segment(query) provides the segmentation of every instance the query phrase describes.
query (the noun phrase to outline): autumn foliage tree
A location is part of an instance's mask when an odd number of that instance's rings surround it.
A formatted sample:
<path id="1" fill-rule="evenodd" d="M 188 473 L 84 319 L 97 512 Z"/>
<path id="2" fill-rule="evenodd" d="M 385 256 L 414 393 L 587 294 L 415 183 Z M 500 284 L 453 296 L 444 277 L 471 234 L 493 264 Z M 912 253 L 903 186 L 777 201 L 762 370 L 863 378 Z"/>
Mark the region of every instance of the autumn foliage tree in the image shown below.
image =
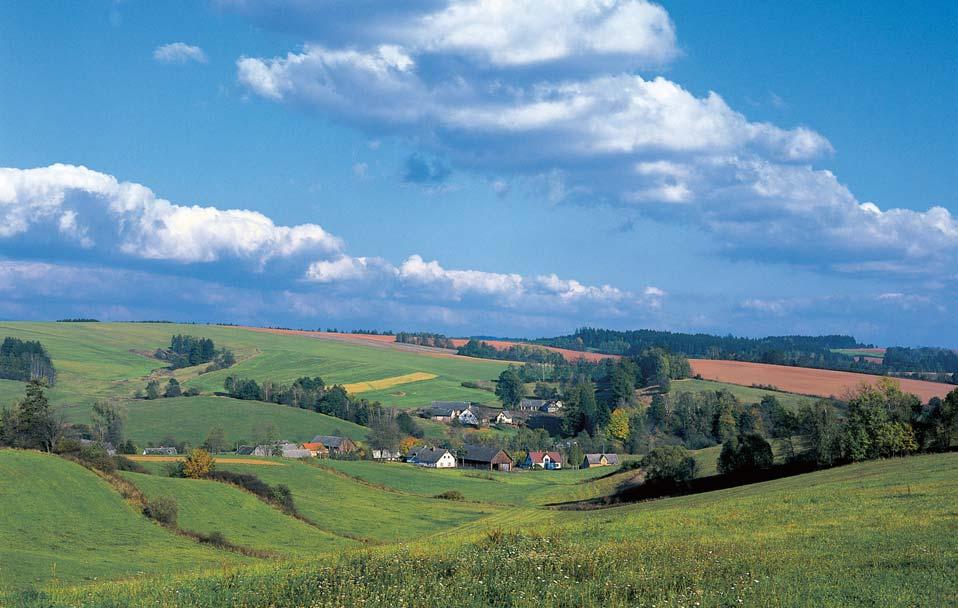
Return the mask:
<path id="1" fill-rule="evenodd" d="M 198 448 L 194 448 L 188 454 L 183 464 L 182 470 L 184 477 L 198 479 L 208 476 L 215 468 L 215 464 L 211 455 L 205 450 Z"/>

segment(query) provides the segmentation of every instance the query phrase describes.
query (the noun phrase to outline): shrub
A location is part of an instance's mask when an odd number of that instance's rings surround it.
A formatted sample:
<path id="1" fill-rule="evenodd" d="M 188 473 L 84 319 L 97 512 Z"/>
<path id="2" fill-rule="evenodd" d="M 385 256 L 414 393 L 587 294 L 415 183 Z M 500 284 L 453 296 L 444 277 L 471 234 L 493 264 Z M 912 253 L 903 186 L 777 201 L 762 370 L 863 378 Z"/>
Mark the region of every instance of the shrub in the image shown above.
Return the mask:
<path id="1" fill-rule="evenodd" d="M 206 477 L 214 470 L 215 464 L 212 457 L 207 451 L 200 448 L 193 448 L 188 454 L 183 464 L 183 475 L 188 478 L 198 479 Z"/>
<path id="2" fill-rule="evenodd" d="M 457 501 L 461 501 L 466 500 L 464 496 L 460 491 L 456 490 L 449 490 L 439 494 L 435 496 L 435 498 L 444 500 Z"/>
<path id="3" fill-rule="evenodd" d="M 177 521 L 178 509 L 175 499 L 171 497 L 165 496 L 147 501 L 143 508 L 144 515 L 164 525 L 171 526 L 175 526 Z"/>
<path id="4" fill-rule="evenodd" d="M 287 485 L 280 484 L 275 487 L 270 486 L 253 474 L 247 474 L 221 470 L 213 471 L 208 475 L 208 479 L 238 486 L 254 494 L 263 500 L 279 507 L 286 513 L 294 516 L 298 514 L 293 499 L 291 491 Z"/>
<path id="5" fill-rule="evenodd" d="M 125 457 L 126 456 L 118 455 L 114 457 L 116 470 L 133 472 L 145 474 L 150 474 L 150 471 L 137 462 Z"/>
<path id="6" fill-rule="evenodd" d="M 667 446 L 654 449 L 643 459 L 643 466 L 646 471 L 647 481 L 677 484 L 687 482 L 694 478 L 698 468 L 696 461 L 685 448 L 674 446 Z"/>
<path id="7" fill-rule="evenodd" d="M 745 473 L 771 467 L 774 459 L 771 447 L 759 434 L 746 434 L 729 440 L 725 442 L 718 460 L 718 471 L 723 474 Z"/>

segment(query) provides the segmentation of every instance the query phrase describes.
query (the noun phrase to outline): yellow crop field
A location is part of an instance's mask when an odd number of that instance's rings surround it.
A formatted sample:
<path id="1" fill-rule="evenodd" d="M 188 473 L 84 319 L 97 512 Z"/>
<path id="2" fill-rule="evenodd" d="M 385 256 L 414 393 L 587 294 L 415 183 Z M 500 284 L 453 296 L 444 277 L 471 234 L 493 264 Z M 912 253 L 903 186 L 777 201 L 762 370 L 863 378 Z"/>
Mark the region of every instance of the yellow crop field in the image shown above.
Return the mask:
<path id="1" fill-rule="evenodd" d="M 355 394 L 370 391 L 387 389 L 396 386 L 415 382 L 435 379 L 438 375 L 425 372 L 415 372 L 413 373 L 376 380 L 347 384 L 343 385 L 349 394 Z"/>

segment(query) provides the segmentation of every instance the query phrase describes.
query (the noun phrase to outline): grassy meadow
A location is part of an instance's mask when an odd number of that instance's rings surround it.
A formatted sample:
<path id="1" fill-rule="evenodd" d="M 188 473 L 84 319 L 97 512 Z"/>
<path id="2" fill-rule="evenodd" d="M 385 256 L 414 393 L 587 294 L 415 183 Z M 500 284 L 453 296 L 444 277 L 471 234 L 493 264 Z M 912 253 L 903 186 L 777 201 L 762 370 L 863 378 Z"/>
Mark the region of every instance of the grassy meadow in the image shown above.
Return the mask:
<path id="1" fill-rule="evenodd" d="M 411 408 L 427 405 L 434 400 L 467 400 L 493 402 L 495 398 L 490 392 L 462 387 L 462 381 L 494 379 L 505 366 L 502 362 L 462 358 L 442 358 L 406 351 L 291 335 L 280 335 L 225 326 L 137 323 L 69 323 L 0 322 L 0 335 L 40 341 L 50 353 L 57 372 L 57 384 L 48 391 L 48 398 L 73 422 L 89 422 L 91 406 L 99 399 L 114 399 L 125 403 L 128 410 L 127 432 L 136 442 L 157 441 L 167 436 L 198 443 L 213 426 L 223 426 L 229 439 L 249 439 L 255 426 L 272 422 L 284 437 L 298 441 L 339 430 L 357 440 L 365 437 L 366 430 L 350 423 L 311 412 L 259 403 L 213 397 L 229 374 L 286 384 L 302 376 L 320 376 L 328 383 L 363 385 L 362 397 L 396 407 Z M 211 338 L 218 345 L 233 349 L 239 363 L 228 369 L 199 375 L 202 366 L 168 372 L 164 363 L 148 356 L 158 348 L 169 346 L 170 337 L 179 333 Z M 143 390 L 151 374 L 163 381 L 171 375 L 180 380 L 184 388 L 195 387 L 203 392 L 201 397 L 149 401 L 132 399 L 137 390 Z M 0 407 L 10 405 L 22 396 L 24 383 L 0 379 Z M 426 425 L 431 436 L 441 436 L 442 428 Z M 389 385 L 401 376 L 404 383 L 374 390 L 366 389 Z"/>
<path id="2" fill-rule="evenodd" d="M 953 606 L 958 600 L 958 526 L 953 509 L 958 496 L 958 453 L 864 463 L 722 491 L 586 512 L 516 509 L 535 517 L 519 517 L 509 526 L 509 511 L 460 529 L 458 535 L 446 534 L 391 547 L 372 547 L 316 562 L 300 562 L 124 582 L 104 582 L 80 587 L 56 586 L 37 596 L 24 596 L 24 605 L 43 606 L 324 606 L 512 607 L 752 606 Z"/>
<path id="3" fill-rule="evenodd" d="M 798 394 L 769 390 L 707 380 L 691 379 L 675 380 L 671 383 L 670 394 L 674 396 L 680 393 L 702 393 L 712 391 L 726 390 L 732 394 L 742 403 L 760 403 L 763 397 L 767 395 L 774 395 L 786 408 L 797 411 L 803 403 L 813 403 L 814 398 Z"/>

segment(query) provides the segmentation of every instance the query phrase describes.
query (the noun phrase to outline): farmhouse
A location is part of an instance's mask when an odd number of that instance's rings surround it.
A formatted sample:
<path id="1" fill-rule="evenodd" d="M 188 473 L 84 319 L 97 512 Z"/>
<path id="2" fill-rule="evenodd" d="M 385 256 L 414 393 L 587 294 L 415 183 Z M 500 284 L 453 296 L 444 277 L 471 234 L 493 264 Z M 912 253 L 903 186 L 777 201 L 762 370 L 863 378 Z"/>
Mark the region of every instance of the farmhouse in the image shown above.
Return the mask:
<path id="1" fill-rule="evenodd" d="M 250 455 L 255 456 L 269 456 L 278 455 L 287 458 L 307 458 L 313 456 L 310 450 L 302 448 L 297 444 L 288 442 L 275 442 L 277 443 L 259 445 L 254 448 Z"/>
<path id="2" fill-rule="evenodd" d="M 348 438 L 335 436 L 328 436 L 316 435 L 310 443 L 320 443 L 327 448 L 330 455 L 336 455 L 354 452 L 357 448 L 356 444 Z"/>
<path id="3" fill-rule="evenodd" d="M 498 413 L 493 420 L 494 423 L 499 424 L 505 424 L 509 425 L 513 424 L 513 419 L 511 415 L 508 411 L 504 410 Z"/>
<path id="4" fill-rule="evenodd" d="M 557 470 L 562 468 L 562 459 L 560 453 L 553 451 L 530 451 L 522 465 L 525 468 L 553 470 Z"/>
<path id="5" fill-rule="evenodd" d="M 557 400 L 531 399 L 521 399 L 518 409 L 524 411 L 539 411 L 547 413 L 555 413 L 562 409 L 563 405 L 561 401 Z"/>
<path id="6" fill-rule="evenodd" d="M 459 452 L 459 457 L 461 466 L 467 468 L 479 468 L 493 470 L 510 471 L 514 464 L 513 459 L 502 449 L 495 447 L 489 447 L 480 445 L 466 444 Z"/>
<path id="7" fill-rule="evenodd" d="M 518 407 L 519 410 L 526 411 L 538 411 L 541 407 L 547 403 L 547 401 L 542 399 L 524 399 L 526 398 L 520 400 Z"/>
<path id="8" fill-rule="evenodd" d="M 478 418 L 471 408 L 467 408 L 459 414 L 457 418 L 460 424 L 465 425 L 478 427 L 480 423 Z"/>
<path id="9" fill-rule="evenodd" d="M 581 467 L 584 468 L 600 467 L 605 466 L 614 466 L 619 464 L 619 462 L 617 454 L 605 453 L 591 453 L 585 455 Z"/>
<path id="10" fill-rule="evenodd" d="M 432 468 L 455 468 L 457 465 L 455 457 L 446 449 L 438 448 L 423 448 L 415 452 L 408 462 L 421 466 Z"/>
<path id="11" fill-rule="evenodd" d="M 324 458 L 329 456 L 329 449 L 325 445 L 320 442 L 307 442 L 302 444 L 302 448 L 309 451 L 312 457 L 317 457 Z"/>
<path id="12" fill-rule="evenodd" d="M 401 452 L 387 449 L 372 449 L 371 454 L 373 460 L 388 461 L 396 461 L 401 458 Z"/>
<path id="13" fill-rule="evenodd" d="M 178 453 L 176 447 L 172 447 L 162 446 L 164 447 L 144 448 L 142 455 L 153 455 L 176 456 Z"/>
<path id="14" fill-rule="evenodd" d="M 434 420 L 442 422 L 450 422 L 454 419 L 457 419 L 466 410 L 471 406 L 468 402 L 450 401 L 434 401 L 427 411 L 428 417 Z"/>

